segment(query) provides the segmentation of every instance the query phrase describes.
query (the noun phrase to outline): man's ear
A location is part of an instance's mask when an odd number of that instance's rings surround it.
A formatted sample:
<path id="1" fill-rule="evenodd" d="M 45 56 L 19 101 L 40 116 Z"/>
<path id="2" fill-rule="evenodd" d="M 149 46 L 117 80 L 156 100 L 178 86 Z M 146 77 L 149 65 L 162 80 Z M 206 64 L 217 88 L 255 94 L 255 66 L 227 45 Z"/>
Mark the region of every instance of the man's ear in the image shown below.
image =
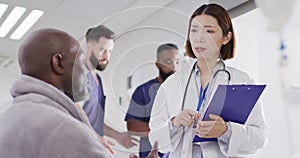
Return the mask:
<path id="1" fill-rule="evenodd" d="M 86 43 L 86 49 L 87 53 L 86 51 L 88 57 L 89 56 L 90 56 L 92 51 L 94 47 L 94 42 L 92 41 L 90 41 Z"/>
<path id="2" fill-rule="evenodd" d="M 221 44 L 225 45 L 231 40 L 232 36 L 232 32 L 230 30 L 227 35 L 223 38 L 223 43 Z"/>
<path id="3" fill-rule="evenodd" d="M 155 64 L 158 69 L 160 68 L 160 64 L 157 60 L 155 63 Z"/>
<path id="4" fill-rule="evenodd" d="M 60 53 L 56 53 L 56 54 L 52 56 L 51 61 L 52 68 L 55 73 L 59 74 L 63 74 L 64 72 L 64 66 L 63 57 Z"/>

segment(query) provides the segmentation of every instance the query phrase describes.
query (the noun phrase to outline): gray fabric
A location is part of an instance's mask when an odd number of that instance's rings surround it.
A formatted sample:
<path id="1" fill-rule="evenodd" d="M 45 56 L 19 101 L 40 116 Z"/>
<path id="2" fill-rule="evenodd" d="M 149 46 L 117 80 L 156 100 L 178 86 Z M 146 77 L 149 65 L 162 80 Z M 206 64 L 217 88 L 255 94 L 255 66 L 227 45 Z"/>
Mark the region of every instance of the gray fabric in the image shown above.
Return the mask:
<path id="1" fill-rule="evenodd" d="M 106 150 L 100 142 L 94 132 L 87 126 L 85 121 L 83 120 L 71 99 L 70 99 L 63 93 L 51 85 L 42 81 L 29 76 L 24 75 L 14 83 L 11 89 L 11 95 L 14 97 L 12 105 L 7 111 L 3 119 L 0 123 L 0 157 L 3 158 L 88 158 L 99 157 L 103 158 L 109 156 Z"/>
<path id="2" fill-rule="evenodd" d="M 193 144 L 192 151 L 192 158 L 203 158 L 202 149 L 201 151 L 201 146 L 197 144 Z"/>

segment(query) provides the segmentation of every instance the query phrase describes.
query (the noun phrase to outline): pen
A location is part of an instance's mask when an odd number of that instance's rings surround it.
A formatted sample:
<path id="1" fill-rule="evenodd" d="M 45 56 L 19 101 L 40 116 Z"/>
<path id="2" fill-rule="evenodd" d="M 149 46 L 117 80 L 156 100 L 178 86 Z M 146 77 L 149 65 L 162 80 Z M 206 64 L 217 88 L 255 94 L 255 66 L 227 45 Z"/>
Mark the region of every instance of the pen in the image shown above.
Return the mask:
<path id="1" fill-rule="evenodd" d="M 196 114 L 193 116 L 192 117 L 193 121 L 194 119 L 193 128 L 196 128 L 197 126 L 197 125 L 199 118 L 195 119 L 195 115 L 200 113 L 198 112 L 200 111 L 196 111 Z"/>

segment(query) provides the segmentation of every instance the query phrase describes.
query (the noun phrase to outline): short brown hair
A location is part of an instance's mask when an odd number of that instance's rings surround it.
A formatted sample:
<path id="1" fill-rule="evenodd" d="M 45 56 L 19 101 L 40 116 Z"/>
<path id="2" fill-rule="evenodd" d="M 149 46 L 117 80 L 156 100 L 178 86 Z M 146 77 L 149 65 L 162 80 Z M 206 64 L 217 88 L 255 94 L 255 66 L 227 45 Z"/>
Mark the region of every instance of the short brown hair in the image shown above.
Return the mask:
<path id="1" fill-rule="evenodd" d="M 189 39 L 190 29 L 191 23 L 193 18 L 199 15 L 205 14 L 214 17 L 217 21 L 222 30 L 223 36 L 227 35 L 229 31 L 232 32 L 232 37 L 229 42 L 225 45 L 222 45 L 220 52 L 221 55 L 223 60 L 230 59 L 234 57 L 235 49 L 236 46 L 235 41 L 235 37 L 232 22 L 230 17 L 228 13 L 222 6 L 215 4 L 204 4 L 194 11 L 194 12 L 190 18 L 188 29 L 188 34 L 186 42 L 186 53 L 189 57 L 196 58 L 196 57 L 192 49 L 190 40 Z"/>
<path id="2" fill-rule="evenodd" d="M 108 39 L 114 39 L 115 37 L 115 33 L 105 26 L 104 25 L 100 25 L 89 29 L 88 30 L 86 33 L 86 42 L 91 41 L 91 40 L 94 41 L 100 41 L 98 40 L 102 37 L 104 37 Z"/>

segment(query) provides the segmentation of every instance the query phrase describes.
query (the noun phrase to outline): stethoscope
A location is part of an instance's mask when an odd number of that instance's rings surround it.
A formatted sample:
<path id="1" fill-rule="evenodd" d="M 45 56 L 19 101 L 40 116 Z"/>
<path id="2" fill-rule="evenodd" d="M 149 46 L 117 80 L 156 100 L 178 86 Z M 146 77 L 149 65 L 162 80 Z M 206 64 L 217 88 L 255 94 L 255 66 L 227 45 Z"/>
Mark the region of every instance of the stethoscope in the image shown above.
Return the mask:
<path id="1" fill-rule="evenodd" d="M 219 61 L 222 66 L 222 69 L 217 70 L 213 75 L 212 80 L 212 81 L 216 81 L 215 80 L 218 74 L 221 74 L 219 73 L 223 72 L 227 74 L 227 83 L 228 85 L 231 79 L 231 75 L 229 71 L 225 69 L 227 68 L 226 67 L 224 62 L 221 58 Z M 192 74 L 194 73 L 197 62 L 195 62 L 191 71 L 190 72 L 187 82 L 186 86 L 185 87 L 183 99 L 181 107 L 181 111 L 183 111 L 184 106 L 187 92 L 191 78 Z"/>

